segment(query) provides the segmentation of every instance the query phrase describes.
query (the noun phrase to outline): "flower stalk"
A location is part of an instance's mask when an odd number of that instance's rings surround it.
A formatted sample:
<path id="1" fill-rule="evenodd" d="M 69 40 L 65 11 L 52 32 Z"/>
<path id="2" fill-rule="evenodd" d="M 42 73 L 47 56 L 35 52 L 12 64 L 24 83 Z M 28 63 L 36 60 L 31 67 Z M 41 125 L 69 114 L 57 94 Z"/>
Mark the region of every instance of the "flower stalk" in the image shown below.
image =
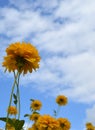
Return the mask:
<path id="1" fill-rule="evenodd" d="M 16 95 L 15 95 L 17 98 L 17 102 L 15 103 L 18 114 L 18 121 L 20 118 L 20 97 L 19 86 L 20 74 L 18 71 L 16 74 L 14 70 L 14 82 L 12 88 L 12 90 L 10 96 L 9 104 L 8 109 L 9 109 L 12 104 L 12 101 L 15 88 L 17 89 Z M 8 110 L 7 112 L 7 116 L 6 121 L 5 130 L 7 130 L 8 119 L 10 114 Z M 16 114 L 15 117 L 16 119 Z"/>
<path id="2" fill-rule="evenodd" d="M 20 119 L 20 95 L 19 86 L 20 74 L 21 73 L 17 72 L 17 76 L 14 72 L 14 76 L 16 80 L 17 93 L 16 91 L 17 101 L 16 107 L 18 110 L 18 119 Z"/>

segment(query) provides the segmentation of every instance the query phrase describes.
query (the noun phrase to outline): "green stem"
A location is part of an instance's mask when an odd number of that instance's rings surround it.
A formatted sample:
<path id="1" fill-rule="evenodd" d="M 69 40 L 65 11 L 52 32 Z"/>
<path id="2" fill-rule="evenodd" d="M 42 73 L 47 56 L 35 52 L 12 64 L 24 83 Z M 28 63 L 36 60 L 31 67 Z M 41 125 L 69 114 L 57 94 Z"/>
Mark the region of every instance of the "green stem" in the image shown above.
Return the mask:
<path id="1" fill-rule="evenodd" d="M 17 76 L 15 73 L 16 82 L 17 92 L 16 97 L 17 95 L 18 105 L 18 119 L 20 119 L 20 98 L 19 85 L 20 74 L 21 73 L 17 72 Z M 16 106 L 17 108 L 17 105 Z"/>
<path id="2" fill-rule="evenodd" d="M 18 119 L 20 119 L 20 97 L 19 84 L 20 74 L 18 74 L 18 78 L 17 85 L 17 90 L 18 102 Z"/>
<path id="3" fill-rule="evenodd" d="M 16 85 L 17 83 L 17 76 L 14 72 L 14 77 L 16 80 Z M 17 96 L 17 91 L 16 93 L 16 98 Z M 17 102 L 16 104 L 16 109 L 17 107 Z M 15 114 L 15 118 L 16 120 L 16 116 Z M 17 101 L 18 103 L 18 98 Z"/>
<path id="4" fill-rule="evenodd" d="M 10 105 L 11 107 L 13 93 L 14 91 L 16 81 L 16 77 L 14 80 L 14 82 L 12 88 L 11 94 L 10 97 L 8 109 L 9 109 Z M 8 111 L 7 113 L 7 117 L 6 122 L 5 130 L 7 130 L 7 126 L 9 115 Z M 15 73 L 15 72 L 14 71 L 14 73 Z"/>
<path id="5" fill-rule="evenodd" d="M 59 104 L 58 107 L 54 116 L 57 117 L 59 113 L 60 109 L 60 108 Z"/>

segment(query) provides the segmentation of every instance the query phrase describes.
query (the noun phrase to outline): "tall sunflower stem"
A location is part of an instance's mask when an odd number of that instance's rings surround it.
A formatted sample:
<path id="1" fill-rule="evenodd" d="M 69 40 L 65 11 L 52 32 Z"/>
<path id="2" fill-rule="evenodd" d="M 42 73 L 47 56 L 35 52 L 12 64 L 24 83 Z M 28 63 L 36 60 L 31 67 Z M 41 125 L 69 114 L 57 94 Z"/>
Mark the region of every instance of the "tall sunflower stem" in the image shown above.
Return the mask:
<path id="1" fill-rule="evenodd" d="M 16 75 L 15 73 L 16 83 L 17 90 L 16 97 L 17 95 L 18 104 L 17 103 L 16 107 L 18 107 L 18 119 L 20 119 L 20 96 L 19 85 L 20 73 L 18 71 Z M 18 105 L 18 106 L 17 106 L 17 105 Z"/>
<path id="2" fill-rule="evenodd" d="M 14 83 L 13 84 L 11 93 L 9 103 L 8 108 L 9 110 L 9 106 L 10 107 L 12 102 L 12 98 L 15 86 L 16 82 L 16 78 L 14 78 Z M 7 126 L 9 115 L 8 110 L 7 112 L 7 116 L 6 121 L 5 130 L 7 130 Z M 14 73 L 15 73 L 15 72 L 14 71 Z"/>
<path id="3" fill-rule="evenodd" d="M 20 97 L 19 84 L 20 74 L 18 74 L 17 87 L 17 91 L 18 103 L 18 119 L 20 119 Z"/>
<path id="4" fill-rule="evenodd" d="M 56 118 L 58 115 L 60 110 L 60 106 L 58 104 L 58 107 L 56 111 L 55 116 Z"/>

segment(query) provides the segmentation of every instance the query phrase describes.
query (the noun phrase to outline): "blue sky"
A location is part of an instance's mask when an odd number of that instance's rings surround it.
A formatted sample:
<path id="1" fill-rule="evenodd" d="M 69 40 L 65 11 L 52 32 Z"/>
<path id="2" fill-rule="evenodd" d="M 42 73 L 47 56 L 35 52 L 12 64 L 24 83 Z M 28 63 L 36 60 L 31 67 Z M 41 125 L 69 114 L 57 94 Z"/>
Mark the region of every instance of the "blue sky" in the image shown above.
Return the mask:
<path id="1" fill-rule="evenodd" d="M 58 94 L 63 94 L 67 96 L 69 101 L 68 105 L 62 108 L 59 116 L 67 117 L 71 122 L 72 125 L 71 130 L 85 130 L 85 123 L 88 121 L 92 122 L 95 126 L 95 117 L 93 113 L 95 113 L 95 67 L 95 14 L 95 0 L 60 0 L 47 0 L 49 1 L 41 0 L 5 0 L 0 0 L 0 42 L 1 40 L 0 49 L 0 85 L 0 93 L 0 116 L 6 116 L 6 109 L 9 101 L 9 97 L 13 80 L 13 75 L 8 73 L 4 74 L 4 68 L 2 68 L 2 63 L 6 48 L 10 43 L 18 41 L 23 42 L 21 41 L 31 42 L 39 51 L 41 58 L 40 67 L 38 71 L 31 74 L 21 77 L 20 88 L 22 104 L 21 105 L 21 116 L 22 120 L 25 113 L 30 113 L 29 107 L 30 103 L 30 98 L 35 98 L 41 100 L 43 104 L 43 109 L 42 107 L 41 113 L 48 113 L 53 114 L 53 109 L 57 107 L 55 103 L 55 99 Z M 0 121 L 0 127 L 3 127 L 3 123 Z M 25 123 L 28 123 L 27 119 Z"/>

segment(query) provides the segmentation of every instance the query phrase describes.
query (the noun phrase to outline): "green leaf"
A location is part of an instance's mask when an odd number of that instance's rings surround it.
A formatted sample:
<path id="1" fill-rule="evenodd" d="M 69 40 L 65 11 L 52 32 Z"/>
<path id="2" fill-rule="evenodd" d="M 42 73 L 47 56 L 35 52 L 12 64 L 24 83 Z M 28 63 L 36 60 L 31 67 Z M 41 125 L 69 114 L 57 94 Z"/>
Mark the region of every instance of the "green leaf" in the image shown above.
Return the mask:
<path id="1" fill-rule="evenodd" d="M 7 119 L 6 117 L 1 117 L 3 118 L 0 118 L 1 121 L 7 122 L 13 126 L 14 126 L 14 123 L 12 119 L 10 118 Z"/>
<path id="2" fill-rule="evenodd" d="M 17 98 L 16 94 L 13 94 L 14 99 L 17 100 Z"/>
<path id="3" fill-rule="evenodd" d="M 34 111 L 33 114 L 40 114 L 38 112 Z"/>
<path id="4" fill-rule="evenodd" d="M 14 100 L 14 104 L 16 105 L 18 101 L 17 98 L 16 94 L 15 93 L 13 94 Z"/>
<path id="5" fill-rule="evenodd" d="M 23 126 L 25 121 L 23 120 L 16 120 L 14 121 L 10 118 L 8 118 L 8 121 L 6 117 L 2 117 L 1 119 L 0 117 L 0 120 L 6 122 L 6 121 L 10 124 L 16 129 L 14 130 L 23 130 Z"/>
<path id="6" fill-rule="evenodd" d="M 18 101 L 16 100 L 14 100 L 14 104 L 16 105 Z"/>
<path id="7" fill-rule="evenodd" d="M 24 117 L 26 117 L 31 116 L 29 114 L 25 114 Z"/>
<path id="8" fill-rule="evenodd" d="M 30 99 L 30 101 L 34 101 L 34 99 Z"/>
<path id="9" fill-rule="evenodd" d="M 56 113 L 56 110 L 54 110 L 54 113 Z"/>
<path id="10" fill-rule="evenodd" d="M 23 128 L 23 126 L 25 121 L 23 120 L 16 120 L 14 125 L 15 129 L 16 130 L 22 130 Z"/>
<path id="11" fill-rule="evenodd" d="M 54 116 L 58 115 L 57 114 L 56 110 L 54 110 Z"/>

